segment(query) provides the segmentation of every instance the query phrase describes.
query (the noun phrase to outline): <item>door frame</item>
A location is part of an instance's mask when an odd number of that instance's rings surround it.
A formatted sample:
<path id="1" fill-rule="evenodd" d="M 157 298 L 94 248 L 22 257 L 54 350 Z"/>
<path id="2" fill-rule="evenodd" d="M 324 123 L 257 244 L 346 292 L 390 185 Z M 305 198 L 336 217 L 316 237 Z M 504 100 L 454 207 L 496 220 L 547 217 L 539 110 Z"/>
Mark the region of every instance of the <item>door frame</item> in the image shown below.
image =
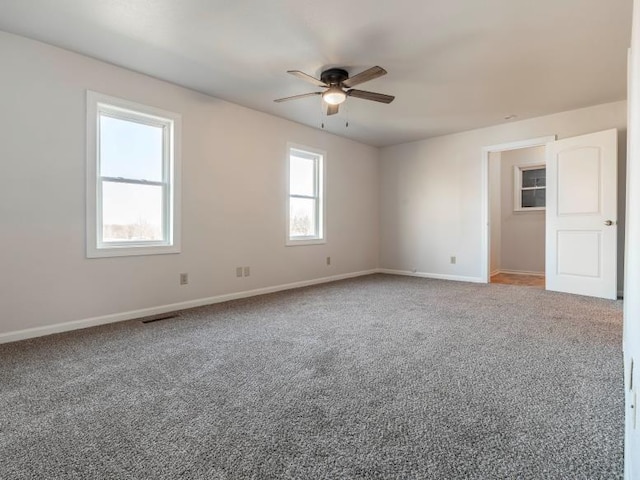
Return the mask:
<path id="1" fill-rule="evenodd" d="M 481 269 L 481 283 L 490 283 L 490 273 L 491 225 L 490 206 L 489 169 L 489 158 L 491 153 L 495 153 L 532 147 L 544 146 L 548 143 L 557 140 L 557 135 L 546 136 L 483 147 L 481 161 Z"/>

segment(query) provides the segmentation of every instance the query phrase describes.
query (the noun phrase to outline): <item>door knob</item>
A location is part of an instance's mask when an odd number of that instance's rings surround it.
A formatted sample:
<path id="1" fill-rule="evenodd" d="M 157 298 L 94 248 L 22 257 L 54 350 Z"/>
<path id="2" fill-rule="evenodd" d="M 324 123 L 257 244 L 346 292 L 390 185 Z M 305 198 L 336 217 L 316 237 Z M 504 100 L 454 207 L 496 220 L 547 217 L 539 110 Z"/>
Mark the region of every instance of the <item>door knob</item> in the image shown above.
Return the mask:
<path id="1" fill-rule="evenodd" d="M 605 226 L 610 226 L 614 224 L 614 222 L 610 220 L 606 220 L 604 223 Z"/>

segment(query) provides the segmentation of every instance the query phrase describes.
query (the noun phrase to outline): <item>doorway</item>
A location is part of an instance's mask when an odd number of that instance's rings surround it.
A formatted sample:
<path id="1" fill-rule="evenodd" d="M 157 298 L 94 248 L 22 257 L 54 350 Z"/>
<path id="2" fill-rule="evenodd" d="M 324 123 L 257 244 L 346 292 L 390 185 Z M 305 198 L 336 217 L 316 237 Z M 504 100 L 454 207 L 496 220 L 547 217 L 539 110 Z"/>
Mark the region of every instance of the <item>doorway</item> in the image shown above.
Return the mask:
<path id="1" fill-rule="evenodd" d="M 494 283 L 541 287 L 545 287 L 545 218 L 546 196 L 546 146 L 533 146 L 517 149 L 489 153 L 490 251 L 490 282 Z"/>
<path id="2" fill-rule="evenodd" d="M 555 291 L 611 299 L 617 298 L 617 195 L 618 133 L 616 129 L 603 131 L 557 140 L 553 136 L 484 148 L 482 168 L 483 220 L 483 251 L 482 272 L 483 280 L 488 284 L 492 271 L 491 259 L 492 237 L 496 235 L 492 228 L 492 220 L 497 214 L 492 209 L 490 193 L 491 153 L 520 150 L 541 145 L 545 152 L 546 165 L 545 192 L 546 201 L 545 220 L 545 289 Z M 515 193 L 513 209 L 517 210 L 518 196 L 531 207 L 535 207 L 535 193 L 525 192 L 525 168 L 514 169 L 516 190 L 520 181 L 520 191 Z M 536 172 L 526 175 L 528 187 L 536 186 L 536 179 Z"/>
<path id="3" fill-rule="evenodd" d="M 484 281 L 488 283 L 500 283 L 535 286 L 544 288 L 545 260 L 546 147 L 547 143 L 555 140 L 555 135 L 523 141 L 491 146 L 483 148 L 483 159 L 484 211 L 483 226 L 486 233 L 484 241 L 485 261 L 483 267 Z"/>

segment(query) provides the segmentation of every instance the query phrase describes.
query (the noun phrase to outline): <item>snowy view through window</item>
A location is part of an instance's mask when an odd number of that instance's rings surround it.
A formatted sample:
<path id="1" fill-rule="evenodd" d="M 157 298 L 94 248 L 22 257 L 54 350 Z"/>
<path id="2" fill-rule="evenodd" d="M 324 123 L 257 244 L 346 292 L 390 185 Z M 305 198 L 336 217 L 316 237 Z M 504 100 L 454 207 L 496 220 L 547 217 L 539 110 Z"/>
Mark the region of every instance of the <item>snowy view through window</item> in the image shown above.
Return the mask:
<path id="1" fill-rule="evenodd" d="M 163 236 L 163 144 L 164 128 L 111 117 L 107 115 L 100 115 L 100 172 L 102 192 L 102 233 L 104 242 L 141 241 L 163 241 Z"/>
<path id="2" fill-rule="evenodd" d="M 290 217 L 289 238 L 304 237 L 314 237 L 318 236 L 318 190 L 318 156 L 296 154 L 293 149 L 290 156 L 290 168 L 289 172 L 290 178 L 289 219 Z"/>

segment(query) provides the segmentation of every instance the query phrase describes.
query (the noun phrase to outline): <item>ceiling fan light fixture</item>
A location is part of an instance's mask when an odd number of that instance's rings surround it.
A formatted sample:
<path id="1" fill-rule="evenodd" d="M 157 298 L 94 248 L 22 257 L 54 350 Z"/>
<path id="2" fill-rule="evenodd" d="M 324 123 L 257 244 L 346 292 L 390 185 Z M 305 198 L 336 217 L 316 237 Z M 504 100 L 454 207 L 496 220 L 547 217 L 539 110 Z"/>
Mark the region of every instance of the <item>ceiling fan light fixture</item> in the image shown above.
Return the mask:
<path id="1" fill-rule="evenodd" d="M 322 97 L 325 102 L 330 105 L 338 105 L 342 103 L 346 100 L 346 93 L 338 86 L 332 86 L 322 94 Z"/>

